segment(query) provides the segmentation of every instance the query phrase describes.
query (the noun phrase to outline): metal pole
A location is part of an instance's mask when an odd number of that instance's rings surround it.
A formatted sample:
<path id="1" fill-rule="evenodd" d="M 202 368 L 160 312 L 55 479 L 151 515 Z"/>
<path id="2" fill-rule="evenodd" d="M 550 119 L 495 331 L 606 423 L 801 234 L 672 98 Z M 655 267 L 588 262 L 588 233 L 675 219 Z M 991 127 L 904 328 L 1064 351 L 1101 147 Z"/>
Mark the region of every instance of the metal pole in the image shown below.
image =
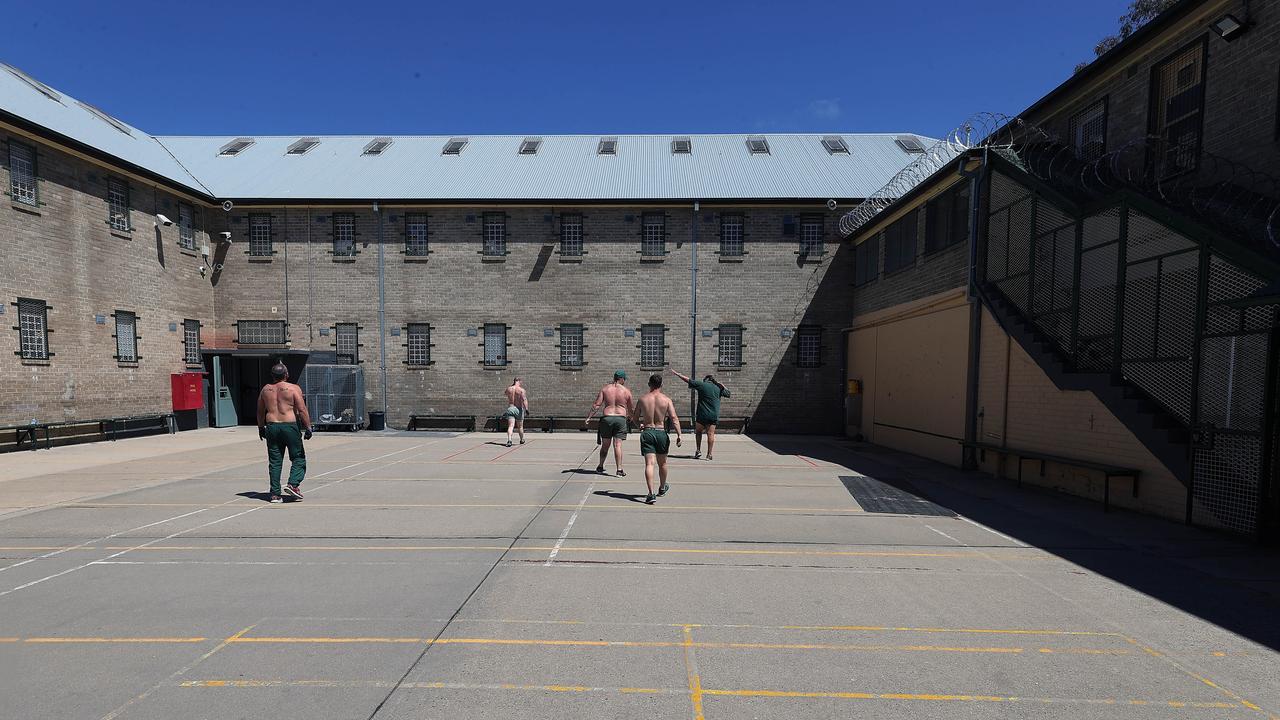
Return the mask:
<path id="1" fill-rule="evenodd" d="M 379 300 L 378 311 L 379 333 L 380 370 L 382 390 L 382 411 L 384 415 L 384 422 L 388 407 L 386 348 L 385 293 L 385 271 L 383 229 L 383 216 L 379 205 L 375 201 L 373 208 L 377 218 L 378 226 L 377 231 L 378 253 L 378 286 Z"/>
<path id="2" fill-rule="evenodd" d="M 693 204 L 691 240 L 691 309 L 690 313 L 691 325 L 691 357 L 689 378 L 697 378 L 697 369 L 696 365 L 698 336 L 697 329 L 697 284 L 698 272 L 697 268 L 698 254 L 697 249 L 699 204 L 696 200 Z M 690 419 L 696 415 L 696 394 L 690 389 Z"/>

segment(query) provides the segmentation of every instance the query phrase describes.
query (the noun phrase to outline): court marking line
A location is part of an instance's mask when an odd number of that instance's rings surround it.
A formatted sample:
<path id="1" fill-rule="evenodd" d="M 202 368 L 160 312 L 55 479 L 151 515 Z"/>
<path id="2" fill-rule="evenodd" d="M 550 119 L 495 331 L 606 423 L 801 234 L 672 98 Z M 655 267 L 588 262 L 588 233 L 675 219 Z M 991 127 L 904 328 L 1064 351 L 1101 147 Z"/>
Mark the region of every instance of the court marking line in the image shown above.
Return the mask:
<path id="1" fill-rule="evenodd" d="M 565 504 L 511 503 L 319 503 L 311 502 L 299 507 L 313 509 L 342 509 L 365 508 L 392 509 L 482 509 L 520 509 L 537 508 L 549 510 L 569 510 L 582 509 L 589 510 L 634 512 L 636 508 L 607 504 L 578 506 Z M 696 505 L 682 506 L 664 505 L 651 508 L 648 512 L 671 510 L 708 512 L 715 511 L 793 513 L 844 515 L 865 513 L 861 508 L 829 508 L 762 506 L 700 506 Z M 87 503 L 67 505 L 63 507 L 87 508 L 134 507 L 173 507 L 198 506 L 200 503 Z M 313 489 L 309 492 L 315 492 L 325 487 L 357 478 L 351 477 L 332 482 Z"/>
<path id="2" fill-rule="evenodd" d="M 692 638 L 692 628 L 695 626 L 685 625 L 681 627 L 682 635 L 683 656 L 686 671 L 688 690 L 692 707 L 693 720 L 704 720 L 703 701 L 703 691 Z"/>
<path id="3" fill-rule="evenodd" d="M 1223 709 L 1238 708 L 1242 706 L 1236 703 L 1169 700 L 1098 698 L 1071 698 L 952 694 L 802 691 L 760 690 L 736 690 L 704 689 L 704 695 L 743 697 L 860 699 L 868 699 L 940 702 L 1032 703 L 1037 704 L 1074 704 L 1107 705 L 1162 706 L 1174 708 Z"/>
<path id="4" fill-rule="evenodd" d="M 613 692 L 629 694 L 686 695 L 688 690 L 673 688 L 611 687 L 559 684 L 540 685 L 536 684 L 429 682 L 406 682 L 397 686 L 404 689 L 514 690 L 534 690 L 561 693 L 580 693 Z M 188 688 L 264 688 L 287 687 L 354 688 L 389 688 L 396 684 L 389 681 L 371 680 L 247 680 L 239 679 L 231 680 L 209 679 L 184 681 L 177 687 Z"/>
<path id="5" fill-rule="evenodd" d="M 23 644 L 114 644 L 118 643 L 127 644 L 190 644 L 206 642 L 208 637 L 122 637 L 118 638 L 102 637 L 32 637 L 22 639 Z"/>
<path id="6" fill-rule="evenodd" d="M 1256 713 L 1265 714 L 1271 720 L 1279 720 L 1280 716 L 1272 713 L 1253 703 L 1234 692 L 1191 670 L 1167 655 L 1143 644 L 1134 638 L 1125 634 L 1124 639 L 1142 650 L 1145 654 L 1162 660 L 1186 675 L 1218 691 L 1237 702 L 1242 706 Z"/>
<path id="7" fill-rule="evenodd" d="M 579 502 L 577 507 L 569 518 L 567 523 L 556 542 L 552 548 L 545 563 L 546 568 L 552 566 L 580 513 L 590 497 L 594 487 L 594 483 L 590 483 L 587 487 L 582 498 Z"/>
<path id="8" fill-rule="evenodd" d="M 238 498 L 216 506 L 207 507 L 191 512 L 121 531 L 97 538 L 89 540 L 74 546 L 64 548 L 0 568 L 0 572 L 59 555 L 66 552 L 115 538 L 122 535 L 180 519 L 224 505 L 236 502 Z M 66 505 L 58 507 L 69 507 Z"/>
<path id="9" fill-rule="evenodd" d="M 454 457 L 461 455 L 488 444 L 490 441 L 487 440 L 447 456 L 439 460 L 417 461 L 417 462 L 426 464 L 443 463 Z"/>
<path id="10" fill-rule="evenodd" d="M 989 527 L 986 525 L 973 520 L 961 514 L 956 514 L 958 518 L 972 525 L 1011 542 L 1020 547 L 1025 548 L 1031 547 L 1029 545 L 1013 537 Z"/>

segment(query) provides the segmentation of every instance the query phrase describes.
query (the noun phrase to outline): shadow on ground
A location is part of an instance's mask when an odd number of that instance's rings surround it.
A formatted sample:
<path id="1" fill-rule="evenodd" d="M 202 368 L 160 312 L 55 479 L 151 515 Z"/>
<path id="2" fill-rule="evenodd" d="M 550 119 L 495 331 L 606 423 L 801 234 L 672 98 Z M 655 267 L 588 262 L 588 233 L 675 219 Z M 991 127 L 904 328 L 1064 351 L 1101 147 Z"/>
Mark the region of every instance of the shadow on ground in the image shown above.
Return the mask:
<path id="1" fill-rule="evenodd" d="M 1158 518 L 1122 511 L 1103 514 L 1101 503 L 1031 487 L 1017 488 L 1013 481 L 998 479 L 984 473 L 963 471 L 926 459 L 840 438 L 753 436 L 763 447 L 782 455 L 799 455 L 844 466 L 917 498 L 954 512 L 1019 541 L 1041 549 L 1274 650 L 1280 650 L 1280 551 L 1240 539 Z"/>
<path id="2" fill-rule="evenodd" d="M 646 494 L 638 494 L 622 493 L 614 491 L 603 490 L 593 492 L 594 495 L 645 504 Z"/>

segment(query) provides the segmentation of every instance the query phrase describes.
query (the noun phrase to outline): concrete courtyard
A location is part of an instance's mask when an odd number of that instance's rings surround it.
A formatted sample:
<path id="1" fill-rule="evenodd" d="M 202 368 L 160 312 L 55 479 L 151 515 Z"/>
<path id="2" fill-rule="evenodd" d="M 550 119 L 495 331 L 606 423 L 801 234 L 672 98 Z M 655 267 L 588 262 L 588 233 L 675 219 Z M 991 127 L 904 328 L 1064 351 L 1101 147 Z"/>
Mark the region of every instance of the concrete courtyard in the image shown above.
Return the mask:
<path id="1" fill-rule="evenodd" d="M 0 456 L 0 718 L 41 718 L 697 718 L 1273 718 L 1280 717 L 1280 582 L 1273 554 L 1149 517 L 1102 512 L 1099 504 L 1028 490 L 884 450 L 831 439 L 721 437 L 714 462 L 692 459 L 691 441 L 672 453 L 672 492 L 651 508 L 642 504 L 643 468 L 635 435 L 627 442 L 626 479 L 596 474 L 593 435 L 532 433 L 527 445 L 506 448 L 495 434 L 374 433 L 318 435 L 309 445 L 304 503 L 267 504 L 263 448 L 253 428 L 234 428 Z"/>

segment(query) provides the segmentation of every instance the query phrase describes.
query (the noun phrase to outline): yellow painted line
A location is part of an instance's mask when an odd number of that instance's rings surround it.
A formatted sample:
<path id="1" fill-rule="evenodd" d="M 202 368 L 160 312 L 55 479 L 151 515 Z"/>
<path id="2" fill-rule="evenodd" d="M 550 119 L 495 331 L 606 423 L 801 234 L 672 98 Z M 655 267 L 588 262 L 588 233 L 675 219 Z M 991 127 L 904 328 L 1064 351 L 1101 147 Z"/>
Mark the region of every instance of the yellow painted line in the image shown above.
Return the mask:
<path id="1" fill-rule="evenodd" d="M 931 557 L 954 558 L 984 557 L 981 553 L 966 552 L 939 553 L 935 552 L 881 551 L 823 551 L 787 550 L 718 549 L 688 548 L 618 548 L 596 547 L 566 547 L 561 547 L 561 552 L 592 552 L 698 554 L 733 555 L 799 556 L 850 557 Z M 540 550 L 541 548 L 516 547 L 512 550 Z"/>
<path id="2" fill-rule="evenodd" d="M 512 639 L 481 638 L 442 638 L 434 642 L 439 645 L 457 644 L 498 645 L 568 646 L 603 647 L 672 647 L 680 645 L 674 642 L 651 641 L 626 641 L 580 640 Z"/>
<path id="3" fill-rule="evenodd" d="M 363 644 L 373 643 L 380 644 L 407 644 L 428 642 L 429 638 L 403 637 L 239 637 L 227 639 L 228 643 L 295 644 Z"/>
<path id="4" fill-rule="evenodd" d="M 972 634 L 1001 634 L 1024 635 L 1118 637 L 1123 638 L 1122 633 L 1108 632 L 1040 629 L 956 628 L 924 627 L 861 626 L 773 626 L 777 629 L 794 630 L 839 631 L 896 632 L 945 633 Z M 772 626 L 727 625 L 723 627 L 734 627 L 767 629 Z"/>
<path id="5" fill-rule="evenodd" d="M 22 643 L 39 644 L 91 644 L 95 643 L 112 644 L 133 644 L 170 643 L 174 644 L 195 643 L 205 642 L 209 639 L 205 637 L 120 637 L 116 638 L 104 637 L 34 637 L 22 639 Z"/>
<path id="6" fill-rule="evenodd" d="M 1063 698 L 957 694 L 905 693 L 754 690 L 737 690 L 703 689 L 703 695 L 743 697 L 797 698 L 863 699 L 870 700 L 894 700 L 936 702 L 1025 703 L 1046 704 L 1082 704 L 1163 706 L 1175 708 L 1220 709 L 1240 708 L 1240 704 L 1221 702 L 1198 702 L 1175 700 L 1147 700 L 1143 699 L 1125 700 L 1110 698 Z"/>
<path id="7" fill-rule="evenodd" d="M 1242 706 L 1257 713 L 1267 715 L 1270 720 L 1280 720 L 1280 716 L 1272 714 L 1262 708 L 1239 695 L 1190 670 L 1156 650 L 1142 644 L 1134 638 L 1124 635 L 1124 639 L 1131 644 L 1138 647 L 1148 655 L 1163 659 L 1169 664 L 1188 676 L 1201 682 L 1237 702 Z"/>
<path id="8" fill-rule="evenodd" d="M 684 660 L 686 669 L 687 681 L 694 720 L 705 720 L 703 708 L 703 691 L 693 651 L 692 626 L 687 625 L 682 628 Z"/>
<path id="9" fill-rule="evenodd" d="M 431 503 L 409 504 L 375 503 L 326 503 L 308 502 L 296 509 L 333 509 L 374 508 L 381 509 L 527 509 L 531 508 L 550 509 L 579 509 L 576 504 L 498 503 Z M 645 512 L 668 510 L 728 511 L 857 514 L 865 513 L 861 508 L 831 508 L 752 506 L 676 505 L 663 504 Z M 204 507 L 208 503 L 84 503 L 80 504 L 69 504 L 62 507 L 87 508 L 126 507 Z M 618 511 L 636 512 L 635 507 L 607 504 L 584 505 L 583 510 Z"/>
<path id="10" fill-rule="evenodd" d="M 18 638 L 11 638 L 5 637 L 7 638 L 0 638 L 0 643 L 16 643 L 21 640 Z"/>

